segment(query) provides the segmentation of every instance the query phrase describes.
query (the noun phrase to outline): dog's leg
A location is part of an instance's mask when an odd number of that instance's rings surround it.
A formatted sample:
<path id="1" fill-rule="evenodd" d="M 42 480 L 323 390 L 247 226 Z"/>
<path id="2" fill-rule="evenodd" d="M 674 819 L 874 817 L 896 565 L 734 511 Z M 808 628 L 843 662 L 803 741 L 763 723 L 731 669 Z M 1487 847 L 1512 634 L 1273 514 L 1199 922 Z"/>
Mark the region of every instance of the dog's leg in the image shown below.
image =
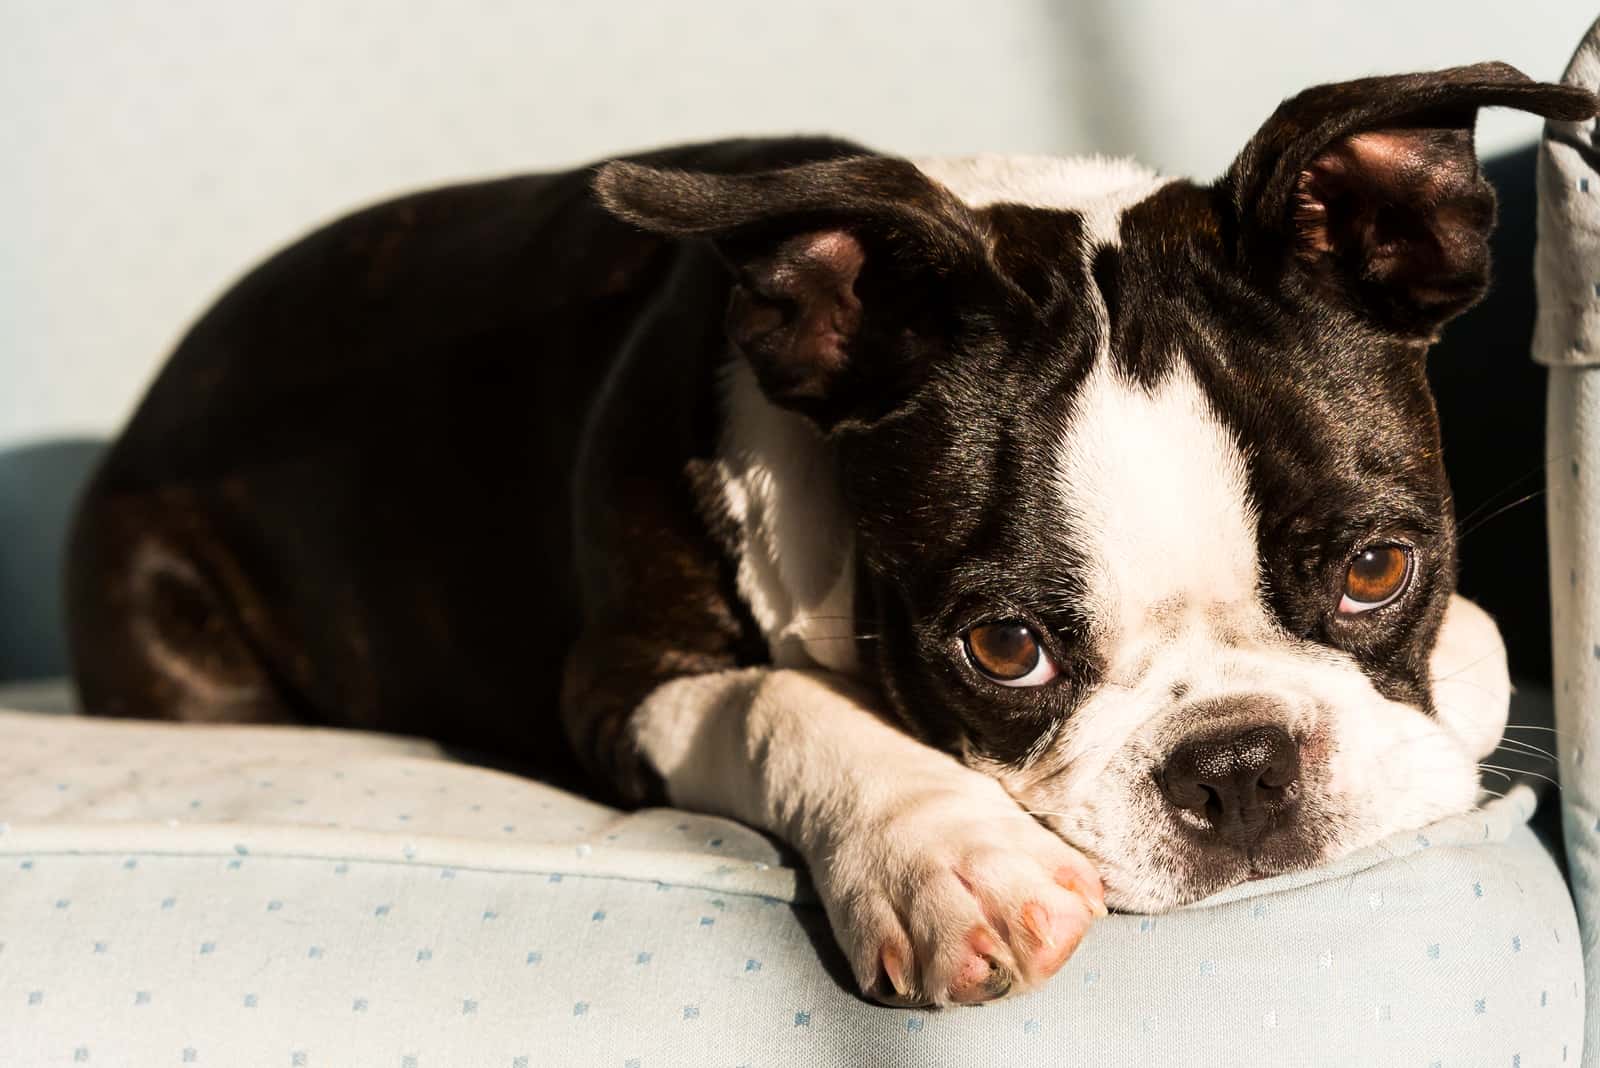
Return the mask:
<path id="1" fill-rule="evenodd" d="M 205 722 L 284 723 L 299 719 L 283 700 L 227 597 L 189 549 L 192 533 L 181 528 L 184 509 L 156 496 L 113 499 L 91 492 L 75 523 L 67 585 L 69 639 L 74 677 L 83 711 L 95 715 Z"/>
<path id="2" fill-rule="evenodd" d="M 642 703 L 634 720 L 639 750 L 662 777 L 672 802 L 683 807 L 726 814 L 776 833 L 797 848 L 808 864 L 838 939 L 865 994 L 890 1003 L 979 1002 L 1037 986 L 1062 966 L 1104 905 L 1099 877 L 1086 859 L 1024 812 L 996 781 L 905 735 L 869 711 L 868 696 L 826 673 L 755 668 L 681 678 L 661 685 Z"/>

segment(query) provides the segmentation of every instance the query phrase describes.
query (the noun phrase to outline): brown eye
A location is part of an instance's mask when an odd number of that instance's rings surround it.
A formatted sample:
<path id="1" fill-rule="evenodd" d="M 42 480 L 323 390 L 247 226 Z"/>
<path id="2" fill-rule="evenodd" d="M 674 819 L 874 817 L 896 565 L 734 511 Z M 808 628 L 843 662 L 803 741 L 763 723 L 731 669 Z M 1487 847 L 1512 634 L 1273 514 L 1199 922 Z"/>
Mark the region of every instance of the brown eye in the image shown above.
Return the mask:
<path id="1" fill-rule="evenodd" d="M 1392 545 L 1379 545 L 1365 548 L 1352 560 L 1346 574 L 1342 596 L 1338 607 L 1339 613 L 1356 614 L 1380 607 L 1394 600 L 1405 588 L 1411 575 L 1411 555 L 1405 547 Z"/>
<path id="2" fill-rule="evenodd" d="M 1026 624 L 1014 620 L 976 626 L 965 635 L 965 645 L 969 661 L 989 679 L 1002 685 L 1017 687 L 1041 686 L 1055 677 L 1057 672 L 1054 664 L 1043 650 L 1036 635 Z"/>

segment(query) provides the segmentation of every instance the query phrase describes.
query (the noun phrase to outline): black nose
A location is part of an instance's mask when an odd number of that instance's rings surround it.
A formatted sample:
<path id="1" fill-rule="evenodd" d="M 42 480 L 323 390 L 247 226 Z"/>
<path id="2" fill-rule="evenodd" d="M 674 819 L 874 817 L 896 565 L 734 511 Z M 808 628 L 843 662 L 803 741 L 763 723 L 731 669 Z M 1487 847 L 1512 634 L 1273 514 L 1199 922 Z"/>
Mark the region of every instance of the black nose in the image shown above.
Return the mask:
<path id="1" fill-rule="evenodd" d="M 1257 841 L 1270 824 L 1292 805 L 1298 793 L 1299 761 L 1297 745 L 1284 730 L 1274 726 L 1258 726 L 1236 734 L 1187 742 L 1172 752 L 1158 780 L 1163 793 L 1173 806 L 1194 813 L 1206 822 L 1209 833 L 1229 844 L 1245 849 Z"/>

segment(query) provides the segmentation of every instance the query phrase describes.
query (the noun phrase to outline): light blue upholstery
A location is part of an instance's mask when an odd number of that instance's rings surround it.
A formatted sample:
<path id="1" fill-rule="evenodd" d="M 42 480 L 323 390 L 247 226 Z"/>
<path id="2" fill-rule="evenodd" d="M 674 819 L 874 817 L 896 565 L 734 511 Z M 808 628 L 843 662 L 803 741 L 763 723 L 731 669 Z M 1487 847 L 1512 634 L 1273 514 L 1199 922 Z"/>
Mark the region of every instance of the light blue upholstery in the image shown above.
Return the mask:
<path id="1" fill-rule="evenodd" d="M 426 743 L 337 731 L 162 726 L 37 715 L 0 716 L 0 1064 L 505 1066 L 1076 1064 L 1576 1065 L 1585 1006 L 1575 917 L 1560 872 L 1525 825 L 1534 797 L 1523 785 L 1477 812 L 1393 839 L 1327 869 L 1249 884 L 1177 913 L 1103 920 L 1046 990 L 986 1007 L 931 1012 L 884 1009 L 857 998 L 806 881 L 767 838 L 731 822 L 665 810 L 622 814 L 538 783 L 451 762 Z"/>
<path id="2" fill-rule="evenodd" d="M 1573 892 L 1582 923 L 1590 1006 L 1600 1005 L 1600 138 L 1595 121 L 1548 124 L 1539 159 L 1539 241 L 1536 260 L 1539 312 L 1534 348 L 1536 358 L 1550 366 L 1547 414 L 1547 511 L 1550 533 L 1556 707 L 1566 848 Z M 1600 24 L 1596 22 L 1568 68 L 1566 81 L 1600 92 Z M 1600 1061 L 1600 1010 L 1591 1009 L 1587 1041 L 1590 1059 Z"/>

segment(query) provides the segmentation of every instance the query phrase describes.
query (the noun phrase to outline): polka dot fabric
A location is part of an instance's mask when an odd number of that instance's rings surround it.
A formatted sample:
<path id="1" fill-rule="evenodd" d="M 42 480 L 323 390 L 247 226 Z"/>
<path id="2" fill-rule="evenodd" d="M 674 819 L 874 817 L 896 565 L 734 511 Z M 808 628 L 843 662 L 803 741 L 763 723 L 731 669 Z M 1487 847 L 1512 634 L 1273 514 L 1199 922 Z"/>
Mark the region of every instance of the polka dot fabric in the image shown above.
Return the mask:
<path id="1" fill-rule="evenodd" d="M 9 713 L 0 722 L 0 1065 L 523 1066 L 1073 1064 L 1168 1063 L 1179 1048 L 1188 1064 L 1578 1065 L 1584 1006 L 1576 924 L 1561 876 L 1525 825 L 1534 794 L 1520 785 L 1479 812 L 1400 837 L 1327 869 L 1243 886 L 1178 913 L 1103 920 L 1046 991 L 983 1008 L 933 1012 L 884 1009 L 859 1000 L 803 877 L 769 839 L 727 821 L 666 810 L 623 814 L 537 783 L 448 761 L 427 744 L 347 731 L 169 726 Z"/>
<path id="2" fill-rule="evenodd" d="M 1536 263 L 1539 309 L 1534 345 L 1534 358 L 1550 366 L 1547 413 L 1547 515 L 1550 534 L 1554 684 L 1566 847 L 1573 893 L 1583 925 L 1584 961 L 1589 978 L 1587 1047 L 1592 1061 L 1600 1064 L 1600 123 L 1548 123 L 1539 158 L 1539 231 Z M 1575 55 L 1565 77 L 1568 82 L 1600 92 L 1600 25 L 1598 21 Z"/>

